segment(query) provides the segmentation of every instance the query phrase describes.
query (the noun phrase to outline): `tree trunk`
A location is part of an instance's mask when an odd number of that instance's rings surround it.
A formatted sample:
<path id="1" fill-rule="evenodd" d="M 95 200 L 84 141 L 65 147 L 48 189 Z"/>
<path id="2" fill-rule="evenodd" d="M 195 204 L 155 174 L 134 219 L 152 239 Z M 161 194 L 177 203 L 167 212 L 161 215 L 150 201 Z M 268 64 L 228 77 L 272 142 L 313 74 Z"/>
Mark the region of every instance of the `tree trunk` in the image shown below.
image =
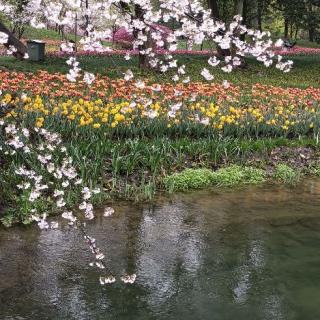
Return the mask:
<path id="1" fill-rule="evenodd" d="M 311 0 L 308 5 L 308 10 L 309 20 L 308 18 L 309 26 L 308 25 L 309 40 L 310 42 L 314 42 L 315 32 L 315 27 L 316 27 L 314 22 L 313 15 L 313 6 Z"/>
<path id="2" fill-rule="evenodd" d="M 134 5 L 134 12 L 133 14 L 130 7 L 127 2 L 122 1 L 121 0 L 119 4 L 123 13 L 127 13 L 129 14 L 136 19 L 140 19 L 142 22 L 144 19 L 144 15 L 145 13 L 141 6 L 137 4 Z M 145 54 L 141 54 L 140 51 L 144 50 L 147 48 L 147 44 L 145 42 L 144 44 L 139 46 L 139 57 L 138 55 L 139 63 L 139 67 L 142 68 L 147 68 L 149 67 L 149 63 L 148 58 Z M 133 35 L 135 39 L 137 39 L 139 31 L 134 29 L 133 31 Z"/>
<path id="3" fill-rule="evenodd" d="M 258 22 L 258 28 L 261 32 L 262 30 L 262 21 L 264 10 L 265 0 L 260 0 L 258 3 L 258 18 L 257 16 Z"/>
<path id="4" fill-rule="evenodd" d="M 144 69 L 150 68 L 149 67 L 149 60 L 146 54 L 142 54 L 141 51 L 145 51 L 150 43 L 149 35 L 148 35 L 146 30 L 141 31 L 148 37 L 148 41 L 144 43 L 145 44 L 139 46 L 139 68 Z M 144 21 L 144 16 L 145 12 L 144 11 L 140 5 L 135 5 L 135 18 Z M 134 37 L 137 38 L 138 34 L 139 31 L 135 30 L 134 31 Z"/>
<path id="5" fill-rule="evenodd" d="M 208 6 L 210 10 L 211 8 L 211 14 L 212 18 L 219 19 L 220 17 L 219 9 L 218 5 L 217 0 L 208 0 Z"/>
<path id="6" fill-rule="evenodd" d="M 14 56 L 19 59 L 23 59 L 26 53 L 27 53 L 27 49 L 25 45 L 18 39 L 15 36 L 0 20 L 0 32 L 4 33 L 8 35 L 8 41 L 6 45 L 5 43 L 5 47 L 9 49 L 10 46 L 14 46 L 15 47 L 17 51 L 13 53 Z"/>
<path id="7" fill-rule="evenodd" d="M 309 36 L 309 40 L 310 42 L 314 42 L 314 30 L 315 29 L 311 28 L 308 30 Z"/>
<path id="8" fill-rule="evenodd" d="M 234 11 L 234 15 L 238 15 L 243 16 L 244 2 L 244 0 L 235 0 Z"/>
<path id="9" fill-rule="evenodd" d="M 251 9 L 253 13 L 253 16 L 250 22 L 250 26 L 255 29 L 259 29 L 259 4 L 257 0 L 250 2 L 251 6 Z"/>
<path id="10" fill-rule="evenodd" d="M 89 4 L 88 0 L 86 0 L 85 3 L 86 12 L 85 17 L 85 35 L 88 36 L 89 34 L 88 29 L 87 31 L 89 24 L 89 17 L 88 12 L 87 12 L 89 8 Z"/>
<path id="11" fill-rule="evenodd" d="M 284 38 L 286 38 L 286 40 L 289 36 L 289 22 L 288 18 L 285 18 L 284 23 Z"/>
<path id="12" fill-rule="evenodd" d="M 248 12 L 248 0 L 244 0 L 243 5 L 242 17 L 243 19 L 242 23 L 245 25 L 247 25 L 248 16 L 247 18 Z M 245 34 L 241 34 L 243 35 L 240 35 L 240 39 L 243 41 L 245 41 Z"/>
<path id="13" fill-rule="evenodd" d="M 243 19 L 243 24 L 246 24 L 247 22 L 247 17 L 248 5 L 248 0 L 235 0 L 234 3 L 234 15 L 240 15 Z M 236 47 L 233 45 L 230 51 L 230 55 L 235 56 L 237 51 Z M 245 39 L 245 35 L 241 35 L 238 31 L 235 35 L 239 37 L 243 42 Z M 243 68 L 246 64 L 245 61 L 243 57 L 240 57 L 241 61 L 242 61 L 241 65 Z"/>

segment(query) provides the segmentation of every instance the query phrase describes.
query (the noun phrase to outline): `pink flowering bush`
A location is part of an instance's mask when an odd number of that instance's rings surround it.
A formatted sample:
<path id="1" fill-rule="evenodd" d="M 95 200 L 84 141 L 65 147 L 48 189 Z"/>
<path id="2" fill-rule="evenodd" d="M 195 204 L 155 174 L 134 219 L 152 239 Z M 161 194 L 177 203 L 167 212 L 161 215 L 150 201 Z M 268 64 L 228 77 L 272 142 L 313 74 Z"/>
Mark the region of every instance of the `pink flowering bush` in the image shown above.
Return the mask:
<path id="1" fill-rule="evenodd" d="M 81 50 L 82 51 L 77 51 L 77 56 L 106 56 L 119 55 L 123 56 L 127 55 L 134 56 L 138 56 L 140 51 L 136 50 L 114 49 L 115 50 L 110 50 L 102 52 L 91 51 L 87 51 Z M 172 52 L 167 51 L 169 50 L 161 49 L 157 49 L 156 52 L 159 55 L 165 55 L 169 53 L 172 55 L 197 55 L 210 56 L 211 53 L 212 55 L 212 51 L 202 50 L 204 51 L 196 50 L 176 50 Z M 47 53 L 47 56 L 58 57 L 63 57 L 72 55 L 71 53 L 65 52 L 56 51 L 52 51 Z"/>
<path id="2" fill-rule="evenodd" d="M 113 35 L 113 41 L 120 45 L 122 48 L 131 49 L 132 49 L 134 41 L 135 41 L 133 33 L 125 28 L 126 27 L 120 27 Z M 152 24 L 151 27 L 153 31 L 157 31 L 161 33 L 162 37 L 162 40 L 166 43 L 168 36 L 174 32 L 169 28 L 165 26 L 157 24 Z"/>
<path id="3" fill-rule="evenodd" d="M 127 30 L 127 29 L 123 27 L 121 28 L 120 28 L 114 33 L 113 38 L 115 42 L 120 42 L 124 41 L 127 42 L 131 42 L 131 44 L 134 40 L 134 38 L 133 34 L 128 31 Z"/>
<path id="4" fill-rule="evenodd" d="M 279 54 L 284 56 L 287 55 L 319 55 L 320 53 L 320 48 L 310 48 L 295 46 L 295 47 L 291 49 L 287 49 L 275 50 L 275 54 Z"/>

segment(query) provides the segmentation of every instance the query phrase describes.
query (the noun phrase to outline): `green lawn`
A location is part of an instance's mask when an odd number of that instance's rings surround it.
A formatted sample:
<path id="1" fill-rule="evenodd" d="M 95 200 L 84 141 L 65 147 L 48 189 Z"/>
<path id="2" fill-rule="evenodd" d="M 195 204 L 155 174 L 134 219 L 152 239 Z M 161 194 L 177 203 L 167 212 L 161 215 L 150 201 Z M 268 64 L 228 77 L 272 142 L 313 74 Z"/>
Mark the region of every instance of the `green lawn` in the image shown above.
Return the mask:
<path id="1" fill-rule="evenodd" d="M 300 40 L 297 40 L 297 45 L 302 47 L 315 48 L 320 48 L 320 43 L 313 42 L 306 40 L 302 39 L 298 39 Z"/>
<path id="2" fill-rule="evenodd" d="M 226 74 L 216 68 L 214 73 L 217 81 L 225 79 L 237 84 L 244 84 L 261 83 L 282 86 L 303 87 L 313 86 L 320 87 L 320 56 L 297 56 L 292 58 L 294 62 L 294 69 L 289 73 L 285 74 L 273 67 L 266 68 L 257 62 L 250 59 L 247 61 L 247 65 L 244 69 L 240 69 L 230 74 Z M 129 68 L 134 71 L 137 76 L 146 77 L 153 81 L 170 81 L 172 74 L 163 74 L 155 72 L 139 70 L 137 66 L 137 57 L 127 62 L 123 57 L 117 56 L 101 57 L 88 56 L 84 57 L 80 57 L 81 67 L 87 71 L 109 76 L 113 78 L 122 77 L 122 73 Z M 58 58 L 48 57 L 44 62 L 19 61 L 12 57 L 0 57 L 0 70 L 13 70 L 25 72 L 35 72 L 39 70 L 45 70 L 49 72 L 60 72 L 65 73 L 69 70 L 66 64 L 66 58 Z M 207 60 L 209 58 L 202 56 L 185 56 L 179 56 L 179 64 L 185 64 L 191 75 L 191 80 L 204 80 L 200 74 L 203 67 L 208 67 Z"/>
<path id="3" fill-rule="evenodd" d="M 51 30 L 45 29 L 36 29 L 29 26 L 27 26 L 23 35 L 23 38 L 26 39 L 37 39 L 42 40 L 46 39 L 57 40 L 61 40 L 61 35 L 57 34 L 59 33 L 55 31 L 50 29 Z"/>

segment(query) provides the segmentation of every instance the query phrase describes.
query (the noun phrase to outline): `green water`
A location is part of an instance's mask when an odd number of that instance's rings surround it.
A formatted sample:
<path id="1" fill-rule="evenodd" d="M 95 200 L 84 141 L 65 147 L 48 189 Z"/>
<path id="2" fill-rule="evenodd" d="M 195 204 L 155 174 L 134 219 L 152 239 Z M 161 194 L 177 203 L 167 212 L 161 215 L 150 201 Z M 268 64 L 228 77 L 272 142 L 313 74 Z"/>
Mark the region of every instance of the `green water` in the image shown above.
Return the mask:
<path id="1" fill-rule="evenodd" d="M 131 203 L 113 204 L 116 212 L 112 218 L 103 218 L 99 213 L 96 220 L 88 225 L 88 232 L 95 236 L 107 257 L 106 261 L 115 274 L 137 273 L 137 282 L 131 286 L 119 282 L 104 288 L 99 285 L 97 271 L 89 266 L 91 256 L 79 233 L 71 230 L 64 224 L 57 230 L 41 232 L 35 227 L 26 228 L 20 227 L 0 231 L 0 319 L 10 320 L 35 319 L 173 319 L 236 320 L 284 319 L 319 320 L 320 314 L 320 181 L 307 181 L 295 188 L 270 186 L 254 187 L 231 191 L 222 190 L 190 193 L 159 198 L 154 205 L 135 205 Z"/>

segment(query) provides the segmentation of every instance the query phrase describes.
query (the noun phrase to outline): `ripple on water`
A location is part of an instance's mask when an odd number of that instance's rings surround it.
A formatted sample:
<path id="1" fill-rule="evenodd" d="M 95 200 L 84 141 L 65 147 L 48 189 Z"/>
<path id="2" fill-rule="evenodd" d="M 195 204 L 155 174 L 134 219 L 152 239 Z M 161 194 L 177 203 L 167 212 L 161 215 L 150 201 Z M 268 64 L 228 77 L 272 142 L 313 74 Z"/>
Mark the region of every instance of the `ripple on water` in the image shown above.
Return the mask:
<path id="1" fill-rule="evenodd" d="M 42 233 L 34 227 L 26 228 L 19 227 L 0 231 L 0 319 L 184 319 L 239 319 L 320 319 L 319 301 L 320 291 L 320 210 L 320 180 L 309 180 L 296 187 L 271 186 L 247 187 L 235 190 L 202 191 L 173 195 L 169 198 L 160 196 L 153 205 L 135 205 L 123 201 L 116 205 L 113 217 L 103 218 L 103 212 L 97 214 L 97 219 L 88 225 L 89 233 L 95 236 L 106 254 L 106 261 L 114 272 L 120 274 L 127 272 L 138 274 L 136 283 L 130 287 L 119 283 L 109 287 L 99 287 L 97 272 L 89 267 L 91 257 L 79 233 L 68 230 L 64 223 L 60 229 Z"/>

